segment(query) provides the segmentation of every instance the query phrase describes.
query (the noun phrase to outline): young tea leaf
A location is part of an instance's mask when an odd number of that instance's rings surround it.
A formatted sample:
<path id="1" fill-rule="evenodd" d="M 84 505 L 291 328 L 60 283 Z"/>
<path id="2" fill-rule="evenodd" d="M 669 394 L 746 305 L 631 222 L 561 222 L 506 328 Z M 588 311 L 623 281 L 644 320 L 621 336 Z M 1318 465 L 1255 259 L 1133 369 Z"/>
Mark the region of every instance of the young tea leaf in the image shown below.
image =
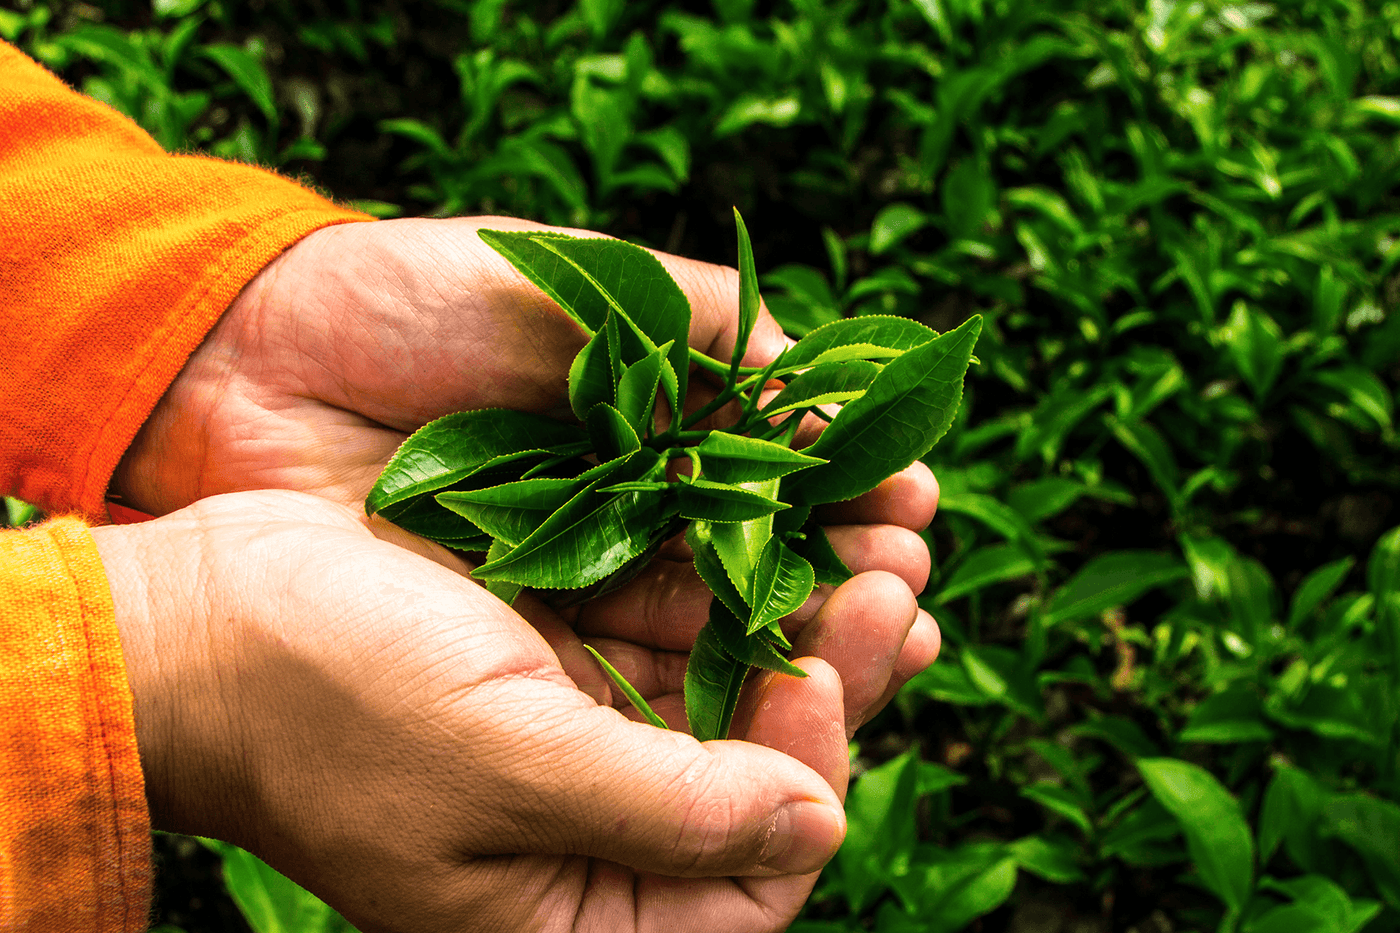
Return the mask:
<path id="1" fill-rule="evenodd" d="M 611 404 L 615 402 L 618 373 L 615 367 L 617 352 L 617 333 L 615 320 L 610 314 L 603 328 L 596 333 L 574 359 L 569 372 L 569 395 L 570 405 L 576 417 L 581 421 L 585 420 L 589 411 L 598 404 Z"/>
<path id="2" fill-rule="evenodd" d="M 521 584 L 502 580 L 492 580 L 486 582 L 486 589 L 493 595 L 508 605 L 513 605 L 515 599 L 524 588 Z M 487 553 L 487 561 L 496 560 L 506 555 L 513 548 L 513 544 L 498 539 L 493 541 Z"/>
<path id="3" fill-rule="evenodd" d="M 694 565 L 698 574 L 714 596 L 727 607 L 732 614 L 740 618 L 748 618 L 749 609 L 744 596 L 728 575 L 712 542 L 709 522 L 692 522 L 686 534 L 686 539 L 694 556 Z"/>
<path id="4" fill-rule="evenodd" d="M 451 491 L 439 494 L 436 499 L 440 506 L 478 525 L 496 540 L 488 559 L 495 560 L 503 556 L 509 549 L 502 550 L 495 545 L 504 544 L 512 547 L 524 540 L 552 514 L 578 492 L 585 485 L 574 479 L 535 478 L 471 491 Z"/>
<path id="5" fill-rule="evenodd" d="M 961 402 L 963 377 L 981 328 L 981 316 L 975 316 L 955 330 L 912 349 L 885 366 L 864 395 L 845 405 L 806 453 L 832 461 L 784 480 L 783 499 L 796 503 L 816 504 L 849 499 L 866 492 L 928 452 L 947 430 Z"/>
<path id="6" fill-rule="evenodd" d="M 749 666 L 736 660 L 724 651 L 711 625 L 707 623 L 700 631 L 688 660 L 684 681 L 685 706 L 691 733 L 699 742 L 726 738 Z"/>
<path id="7" fill-rule="evenodd" d="M 584 475 L 592 481 L 553 514 L 507 556 L 479 567 L 472 574 L 482 580 L 497 578 L 542 588 L 573 589 L 601 580 L 646 551 L 656 530 L 669 523 L 675 508 L 664 492 L 637 492 L 612 495 L 595 492 L 597 486 L 617 481 L 629 481 L 648 474 L 657 463 L 657 455 L 646 450 L 611 462 Z"/>
<path id="8" fill-rule="evenodd" d="M 426 538 L 460 550 L 485 550 L 491 544 L 491 536 L 481 528 L 464 517 L 439 505 L 431 494 L 424 494 L 414 498 L 401 501 L 380 514 L 400 527 Z"/>
<path id="9" fill-rule="evenodd" d="M 760 411 L 764 417 L 771 417 L 795 409 L 848 402 L 861 396 L 874 381 L 881 369 L 879 365 L 862 359 L 843 362 L 821 364 L 799 374 Z"/>
<path id="10" fill-rule="evenodd" d="M 610 307 L 625 314 L 657 347 L 671 342 L 667 357 L 677 377 L 677 397 L 684 399 L 689 365 L 689 330 L 691 311 L 688 299 L 660 262 L 647 250 L 619 240 L 592 238 L 569 238 L 553 237 L 541 241 L 545 247 L 573 264 Z"/>
<path id="11" fill-rule="evenodd" d="M 823 361 L 823 354 L 842 347 L 861 347 L 861 356 L 847 355 L 845 359 L 865 358 L 869 359 L 893 357 L 935 339 L 939 334 L 926 326 L 907 318 L 877 315 L 864 315 L 832 322 L 810 332 L 790 348 L 784 360 L 783 372 L 792 372 L 809 368 Z M 870 355 L 863 355 L 868 347 Z"/>
<path id="12" fill-rule="evenodd" d="M 815 582 L 840 586 L 855 575 L 832 547 L 824 528 L 814 522 L 809 522 L 802 527 L 804 537 L 790 539 L 787 544 L 797 554 L 808 562 L 813 568 Z"/>
<path id="13" fill-rule="evenodd" d="M 787 504 L 738 485 L 712 482 L 704 479 L 699 479 L 679 484 L 680 517 L 695 520 L 723 523 L 743 522 L 764 517 L 780 510 L 790 508 Z"/>
<path id="14" fill-rule="evenodd" d="M 659 347 L 641 360 L 627 367 L 617 385 L 617 408 L 639 436 L 644 435 L 650 429 L 657 391 L 666 357 L 671 347 L 669 343 Z"/>
<path id="15" fill-rule="evenodd" d="M 739 368 L 746 351 L 750 336 L 759 314 L 760 298 L 752 246 L 745 224 L 737 208 L 734 211 L 738 243 L 739 297 L 739 317 L 736 343 L 733 352 L 729 378 L 731 383 L 736 382 Z"/>
<path id="16" fill-rule="evenodd" d="M 409 437 L 390 460 L 366 500 L 366 513 L 374 514 L 395 503 L 414 496 L 443 489 L 483 469 L 506 461 L 529 457 L 543 450 L 561 454 L 566 450 L 577 452 L 587 449 L 587 435 L 581 428 L 539 415 L 500 409 L 489 409 L 449 415 L 431 422 Z"/>
<path id="17" fill-rule="evenodd" d="M 654 712 L 650 706 L 635 688 L 597 651 L 590 645 L 583 645 L 599 664 L 613 682 L 651 725 L 664 729 L 670 728 L 663 718 Z"/>
<path id="18" fill-rule="evenodd" d="M 642 444 L 637 432 L 624 415 L 615 407 L 606 403 L 598 403 L 588 413 L 586 424 L 595 449 L 603 460 L 609 460 L 626 455 L 641 449 Z"/>
<path id="19" fill-rule="evenodd" d="M 694 448 L 700 456 L 704 478 L 719 483 L 742 483 L 772 480 L 803 469 L 825 463 L 822 459 L 792 450 L 785 446 L 756 438 L 717 431 L 709 434 Z"/>
<path id="20" fill-rule="evenodd" d="M 587 279 L 581 270 L 561 255 L 549 249 L 545 244 L 550 239 L 564 238 L 564 235 L 534 231 L 498 231 L 482 229 L 478 231 L 478 236 L 557 303 L 564 312 L 590 336 L 602 328 L 610 310 L 609 302 Z"/>
<path id="21" fill-rule="evenodd" d="M 770 515 L 741 522 L 716 523 L 709 525 L 708 531 L 726 572 L 747 601 L 751 598 L 751 585 L 755 569 L 763 550 L 773 533 L 774 517 Z M 776 479 L 761 482 L 741 484 L 744 488 L 770 498 L 775 497 L 780 480 Z"/>
<path id="22" fill-rule="evenodd" d="M 805 678 L 807 674 L 789 661 L 773 644 L 765 630 L 754 634 L 746 633 L 743 620 L 737 616 L 720 600 L 713 600 L 708 623 L 724 651 L 735 659 L 749 666 Z"/>
<path id="23" fill-rule="evenodd" d="M 801 607 L 811 593 L 815 584 L 813 566 L 794 552 L 777 537 L 770 537 L 757 563 L 750 601 L 752 612 L 747 621 L 747 634 L 752 635 Z"/>

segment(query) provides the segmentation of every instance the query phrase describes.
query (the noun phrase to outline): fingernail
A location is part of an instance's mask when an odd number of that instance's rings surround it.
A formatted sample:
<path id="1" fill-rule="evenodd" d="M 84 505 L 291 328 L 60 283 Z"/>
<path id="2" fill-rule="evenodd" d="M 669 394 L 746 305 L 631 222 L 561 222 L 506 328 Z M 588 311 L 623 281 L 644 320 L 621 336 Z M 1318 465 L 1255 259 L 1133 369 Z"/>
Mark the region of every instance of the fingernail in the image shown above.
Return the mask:
<path id="1" fill-rule="evenodd" d="M 830 860 L 840 846 L 845 834 L 845 820 L 842 812 L 827 805 L 809 801 L 798 801 L 784 806 L 778 812 L 762 860 L 763 866 L 791 874 L 805 874 L 818 870 Z"/>

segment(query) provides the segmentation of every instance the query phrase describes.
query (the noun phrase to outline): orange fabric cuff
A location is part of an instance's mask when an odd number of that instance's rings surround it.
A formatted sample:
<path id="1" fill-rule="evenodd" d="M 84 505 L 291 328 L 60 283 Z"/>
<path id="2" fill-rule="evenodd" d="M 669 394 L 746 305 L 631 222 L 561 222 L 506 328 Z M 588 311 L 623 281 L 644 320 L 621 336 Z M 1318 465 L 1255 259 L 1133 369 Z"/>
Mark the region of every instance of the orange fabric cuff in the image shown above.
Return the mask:
<path id="1" fill-rule="evenodd" d="M 57 519 L 31 530 L 0 532 L 0 929 L 20 931 L 144 931 L 150 904 L 150 830 L 133 720 L 132 703 L 107 580 L 89 530 L 77 519 Z"/>
<path id="2" fill-rule="evenodd" d="M 168 385 L 243 285 L 280 252 L 310 232 L 333 223 L 373 219 L 341 207 L 267 170 L 200 157 L 168 155 L 130 119 L 74 91 L 12 47 L 0 42 L 0 218 L 0 347 L 0 489 L 56 512 L 80 511 L 92 521 L 107 521 L 104 496 L 117 463 Z"/>

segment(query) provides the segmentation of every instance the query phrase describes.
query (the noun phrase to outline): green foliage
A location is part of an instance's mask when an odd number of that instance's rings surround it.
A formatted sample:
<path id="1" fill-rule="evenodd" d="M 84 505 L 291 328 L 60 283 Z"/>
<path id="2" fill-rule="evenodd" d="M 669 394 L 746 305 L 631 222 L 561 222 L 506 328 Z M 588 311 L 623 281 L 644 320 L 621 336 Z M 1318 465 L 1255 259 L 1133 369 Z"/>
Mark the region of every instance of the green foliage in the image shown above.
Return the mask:
<path id="1" fill-rule="evenodd" d="M 230 844 L 210 839 L 200 839 L 204 844 L 222 857 L 224 878 L 229 891 L 254 933 L 355 933 L 354 928 L 322 901 L 248 852 Z"/>
<path id="2" fill-rule="evenodd" d="M 797 336 L 831 325 L 869 329 L 862 362 L 880 366 L 921 326 L 947 331 L 980 312 L 982 370 L 933 460 L 944 494 L 933 530 L 934 578 L 922 600 L 944 630 L 944 655 L 862 733 L 849 807 L 851 835 L 797 930 L 1029 929 L 1047 912 L 1061 929 L 1300 931 L 1400 930 L 1393 824 L 1400 793 L 1395 725 L 1400 672 L 1399 533 L 1400 472 L 1395 421 L 1400 354 L 1400 213 L 1397 209 L 1400 7 L 1359 1 L 969 0 L 522 4 L 484 2 L 317 6 L 312 14 L 272 0 L 256 15 L 214 0 L 164 0 L 153 5 L 24 3 L 0 13 L 0 33 L 128 112 L 169 145 L 278 159 L 303 136 L 321 147 L 282 163 L 384 213 L 495 211 L 600 227 L 615 235 L 733 265 L 726 229 L 735 203 L 764 231 L 753 243 L 767 307 Z M 1253 838 L 1253 868 L 1202 862 L 1199 831 L 1146 782 L 1142 761 L 1182 774 L 1208 773 L 1217 810 L 1242 814 Z M 847 401 L 872 371 L 812 344 L 786 374 L 790 402 Z M 271 79 L 276 138 L 257 85 L 199 49 L 214 44 L 248 51 Z M 579 398 L 617 406 L 615 374 L 605 337 Z M 789 544 L 828 582 L 843 578 L 819 533 Z M 742 534 L 720 533 L 731 564 L 758 560 Z M 582 432 L 529 455 L 532 467 L 591 440 Z M 434 519 L 405 508 L 395 521 L 457 522 L 434 505 Z M 734 581 L 725 608 L 748 621 Z M 729 575 L 717 552 L 707 583 Z M 484 536 L 464 517 L 458 541 Z M 617 418 L 596 428 L 617 440 Z"/>
<path id="3" fill-rule="evenodd" d="M 811 363 L 839 354 L 846 362 L 804 369 L 810 390 L 782 404 L 778 419 L 758 401 L 775 373 L 784 372 L 788 349 L 763 368 L 741 365 L 761 304 L 747 229 L 736 211 L 740 256 L 739 333 L 728 365 L 688 347 L 689 301 L 656 258 L 639 247 L 617 240 L 573 238 L 556 233 L 481 231 L 481 237 L 552 298 L 589 338 L 569 368 L 569 406 L 586 424 L 587 444 L 576 426 L 547 427 L 540 417 L 502 410 L 461 413 L 438 419 L 407 438 L 366 499 L 367 513 L 411 519 L 406 526 L 447 546 L 486 552 L 486 561 L 472 572 L 496 595 L 511 602 L 524 586 L 601 594 L 631 578 L 666 540 L 686 526 L 700 575 L 715 595 L 709 620 L 691 652 L 683 694 L 691 733 L 701 741 L 726 738 L 745 677 L 753 666 L 805 677 L 783 654 L 792 648 L 778 622 L 801 607 L 817 586 L 816 568 L 786 542 L 821 535 L 809 505 L 853 499 L 926 454 L 952 423 L 982 319 L 975 318 L 945 335 L 893 318 L 856 329 L 838 321 L 795 341 L 789 355 Z M 712 401 L 683 418 L 681 405 L 692 364 L 724 377 Z M 831 422 L 815 443 L 800 452 L 790 449 L 798 424 L 811 413 Z M 606 672 L 649 723 L 666 726 L 616 670 L 603 662 Z M 691 427 L 732 401 L 740 408 L 739 419 L 725 429 Z M 859 390 L 835 368 L 854 364 L 870 366 Z M 824 580 L 845 569 L 836 555 L 821 552 Z M 694 470 L 668 481 L 669 466 L 684 459 Z M 833 415 L 820 409 L 836 396 L 849 400 Z M 794 508 L 799 517 L 780 527 L 773 515 Z M 663 396 L 671 413 L 663 424 L 655 415 Z"/>

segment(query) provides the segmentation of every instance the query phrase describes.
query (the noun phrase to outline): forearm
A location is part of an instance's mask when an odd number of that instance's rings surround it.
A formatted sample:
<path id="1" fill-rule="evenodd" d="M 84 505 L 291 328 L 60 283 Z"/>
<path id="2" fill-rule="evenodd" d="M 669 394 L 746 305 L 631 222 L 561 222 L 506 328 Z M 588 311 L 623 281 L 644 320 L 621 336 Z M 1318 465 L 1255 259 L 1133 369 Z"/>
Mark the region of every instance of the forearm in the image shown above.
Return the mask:
<path id="1" fill-rule="evenodd" d="M 170 156 L 131 121 L 102 104 L 78 94 L 10 46 L 0 43 L 0 217 L 0 348 L 0 415 L 0 489 L 58 511 L 79 510 L 92 520 L 105 521 L 104 495 L 118 460 L 182 365 L 245 283 L 282 250 L 311 231 L 332 223 L 367 219 L 268 171 L 196 156 Z"/>

